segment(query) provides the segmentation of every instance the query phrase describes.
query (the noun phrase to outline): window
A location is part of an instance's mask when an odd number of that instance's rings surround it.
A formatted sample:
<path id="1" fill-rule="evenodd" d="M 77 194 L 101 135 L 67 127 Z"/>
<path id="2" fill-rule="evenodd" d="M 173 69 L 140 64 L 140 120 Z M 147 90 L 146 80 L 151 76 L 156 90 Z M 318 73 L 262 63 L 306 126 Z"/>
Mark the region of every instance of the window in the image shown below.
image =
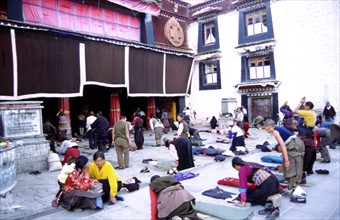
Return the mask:
<path id="1" fill-rule="evenodd" d="M 274 57 L 273 52 L 268 52 L 267 54 L 263 55 L 259 55 L 251 57 L 245 57 L 245 56 L 241 58 L 241 82 L 266 80 L 270 79 L 271 80 L 275 80 L 276 78 L 275 68 Z"/>
<path id="2" fill-rule="evenodd" d="M 213 18 L 215 19 L 212 21 L 204 22 L 200 22 L 199 25 L 198 32 L 199 30 L 198 37 L 198 52 L 204 52 L 219 49 L 219 42 L 218 31 L 217 18 Z"/>
<path id="3" fill-rule="evenodd" d="M 211 23 L 208 23 L 204 25 L 204 37 L 205 35 L 204 41 L 205 45 L 210 44 L 214 44 L 216 40 L 215 37 L 215 25 L 212 21 Z"/>
<path id="4" fill-rule="evenodd" d="M 216 89 L 220 89 L 221 88 L 220 75 L 219 61 L 210 61 L 212 62 L 208 62 L 200 63 L 200 90 Z"/>
<path id="5" fill-rule="evenodd" d="M 117 37 L 134 41 L 140 41 L 140 20 L 137 18 L 130 15 L 127 15 L 104 8 L 83 4 L 68 0 L 48 0 L 42 1 L 34 0 L 22 0 L 24 22 L 31 23 L 37 23 L 42 25 L 51 26 L 76 32 L 85 33 L 91 33 L 102 36 L 109 37 Z"/>
<path id="6" fill-rule="evenodd" d="M 252 12 L 246 15 L 247 17 L 246 21 L 247 31 L 247 35 L 250 36 L 256 34 L 260 34 L 265 33 L 268 31 L 267 24 L 267 17 L 265 9 L 264 10 L 256 11 L 257 12 Z"/>
<path id="7" fill-rule="evenodd" d="M 245 44 L 253 42 L 266 40 L 274 38 L 273 26 L 270 7 L 270 1 L 259 5 L 241 10 L 240 9 L 239 16 L 239 45 Z"/>
<path id="8" fill-rule="evenodd" d="M 269 56 L 266 56 L 264 57 L 250 58 L 249 61 L 249 66 L 250 78 L 251 80 L 255 79 L 259 79 L 270 78 L 270 60 Z"/>

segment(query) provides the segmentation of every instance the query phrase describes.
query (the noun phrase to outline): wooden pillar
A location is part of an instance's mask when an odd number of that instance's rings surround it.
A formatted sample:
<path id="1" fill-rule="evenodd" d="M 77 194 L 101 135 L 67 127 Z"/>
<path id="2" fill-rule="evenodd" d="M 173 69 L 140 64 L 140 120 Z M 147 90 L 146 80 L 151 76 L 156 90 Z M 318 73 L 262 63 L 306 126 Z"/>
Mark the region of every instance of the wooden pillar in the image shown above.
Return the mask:
<path id="1" fill-rule="evenodd" d="M 110 125 L 112 126 L 117 122 L 120 120 L 121 112 L 120 105 L 120 101 L 118 93 L 112 93 L 110 99 Z"/>
<path id="2" fill-rule="evenodd" d="M 59 109 L 61 109 L 64 113 L 67 119 L 67 135 L 70 135 L 72 138 L 71 129 L 71 124 L 70 113 L 70 109 L 69 98 L 60 98 L 59 101 Z"/>
<path id="3" fill-rule="evenodd" d="M 177 121 L 177 109 L 176 111 L 177 107 L 176 102 L 173 101 L 172 103 L 171 110 L 172 115 L 171 116 L 174 120 L 174 122 Z"/>
<path id="4" fill-rule="evenodd" d="M 151 114 L 156 115 L 155 108 L 156 108 L 155 105 L 155 97 L 148 97 L 147 99 L 146 116 L 146 121 L 147 119 L 146 123 L 147 127 L 150 127 L 150 122 Z"/>

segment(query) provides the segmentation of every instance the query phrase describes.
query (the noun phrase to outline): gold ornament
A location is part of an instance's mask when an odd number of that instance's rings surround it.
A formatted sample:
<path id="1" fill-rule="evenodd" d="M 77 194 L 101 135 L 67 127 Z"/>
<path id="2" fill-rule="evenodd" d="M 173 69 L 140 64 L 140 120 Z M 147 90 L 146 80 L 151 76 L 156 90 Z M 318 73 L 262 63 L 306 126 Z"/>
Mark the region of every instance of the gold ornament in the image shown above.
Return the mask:
<path id="1" fill-rule="evenodd" d="M 165 25 L 164 29 L 164 33 L 167 38 L 173 46 L 180 47 L 184 42 L 184 33 L 182 28 L 178 21 L 173 17 L 171 17 L 167 22 Z"/>

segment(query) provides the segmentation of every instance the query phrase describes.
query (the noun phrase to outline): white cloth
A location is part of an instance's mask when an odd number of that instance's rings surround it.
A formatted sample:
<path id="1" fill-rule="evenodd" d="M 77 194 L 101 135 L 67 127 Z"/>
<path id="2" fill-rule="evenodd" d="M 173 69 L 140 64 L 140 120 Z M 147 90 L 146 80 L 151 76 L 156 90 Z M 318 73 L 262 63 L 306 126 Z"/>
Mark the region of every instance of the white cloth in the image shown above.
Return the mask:
<path id="1" fill-rule="evenodd" d="M 169 147 L 170 152 L 172 156 L 175 160 L 179 160 L 176 148 L 175 147 L 173 144 L 170 144 Z"/>
<path id="2" fill-rule="evenodd" d="M 76 143 L 69 140 L 64 140 L 66 141 L 63 141 L 59 150 L 59 153 L 64 154 L 65 154 L 66 150 L 69 148 L 73 146 L 74 146 L 78 145 Z"/>
<path id="3" fill-rule="evenodd" d="M 141 111 L 139 112 L 140 116 L 146 116 L 144 111 Z"/>
<path id="4" fill-rule="evenodd" d="M 178 136 L 181 136 L 182 133 L 184 128 L 183 123 L 179 123 L 177 133 Z"/>
<path id="5" fill-rule="evenodd" d="M 58 178 L 58 181 L 62 183 L 65 183 L 66 179 L 68 175 L 69 174 L 74 171 L 75 167 L 75 163 L 73 163 L 69 165 L 66 163 L 65 163 L 61 170 L 61 171 L 57 178 Z"/>
<path id="6" fill-rule="evenodd" d="M 86 126 L 88 132 L 91 128 L 91 124 L 97 119 L 95 116 L 91 115 L 87 117 L 86 120 Z"/>
<path id="7" fill-rule="evenodd" d="M 241 128 L 235 125 L 236 126 L 233 126 L 231 130 L 233 132 L 231 133 L 236 133 L 236 137 L 239 137 L 244 135 L 244 134 Z"/>

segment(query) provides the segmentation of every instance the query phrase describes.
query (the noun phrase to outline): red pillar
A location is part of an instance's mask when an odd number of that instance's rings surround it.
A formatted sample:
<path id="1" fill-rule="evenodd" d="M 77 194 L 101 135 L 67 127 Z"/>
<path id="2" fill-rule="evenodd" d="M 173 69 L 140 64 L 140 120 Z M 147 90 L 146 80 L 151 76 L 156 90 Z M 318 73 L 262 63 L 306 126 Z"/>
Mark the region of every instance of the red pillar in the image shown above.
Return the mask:
<path id="1" fill-rule="evenodd" d="M 70 109 L 69 98 L 60 98 L 59 103 L 59 109 L 61 109 L 64 113 L 67 119 L 67 135 L 71 135 L 72 137 L 71 132 L 71 124 L 70 113 Z"/>
<path id="2" fill-rule="evenodd" d="M 156 111 L 155 113 L 155 97 L 148 97 L 147 100 L 146 115 L 147 120 L 146 124 L 148 128 L 150 125 L 150 118 L 151 114 L 155 115 Z"/>
<path id="3" fill-rule="evenodd" d="M 110 99 L 110 125 L 112 126 L 117 122 L 119 121 L 121 114 L 120 104 L 119 95 L 116 93 L 112 93 Z"/>

